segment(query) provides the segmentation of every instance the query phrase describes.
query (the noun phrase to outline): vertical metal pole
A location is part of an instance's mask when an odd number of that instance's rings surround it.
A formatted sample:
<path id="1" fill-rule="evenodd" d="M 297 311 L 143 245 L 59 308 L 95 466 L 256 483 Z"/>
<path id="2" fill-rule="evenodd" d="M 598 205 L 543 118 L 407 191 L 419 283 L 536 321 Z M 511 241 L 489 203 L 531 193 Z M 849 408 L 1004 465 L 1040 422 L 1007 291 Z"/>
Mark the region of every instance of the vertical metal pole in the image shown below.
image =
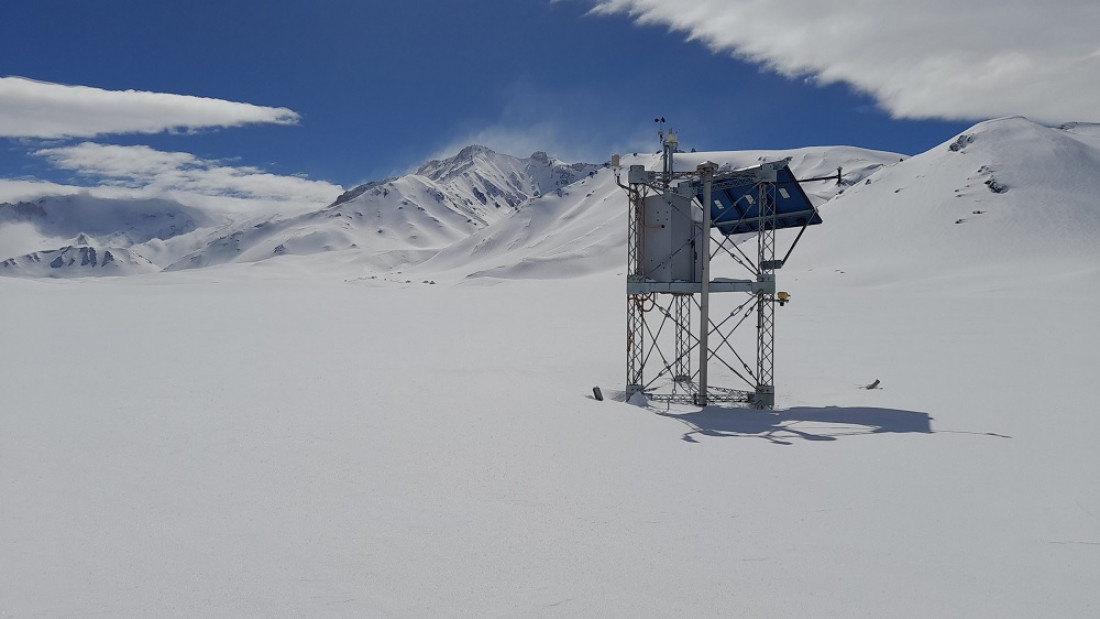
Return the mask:
<path id="1" fill-rule="evenodd" d="M 774 408 L 774 281 L 776 219 L 774 183 L 763 182 L 759 184 L 758 203 L 760 222 L 758 233 L 758 265 L 759 271 L 758 282 L 763 284 L 758 292 L 757 309 L 758 313 L 757 334 L 757 383 L 754 404 L 756 408 L 769 409 Z"/>
<path id="2" fill-rule="evenodd" d="M 627 370 L 626 395 L 628 399 L 635 393 L 644 389 L 644 315 L 640 297 L 627 293 Z M 628 220 L 628 281 L 640 279 L 643 261 L 642 220 L 641 210 L 644 206 L 644 197 L 637 185 L 633 185 L 629 193 L 630 201 Z"/>
<path id="3" fill-rule="evenodd" d="M 703 210 L 700 257 L 702 261 L 701 270 L 699 344 L 699 385 L 694 404 L 706 407 L 708 399 L 708 371 L 709 349 L 708 339 L 710 328 L 709 313 L 710 251 L 710 230 L 712 223 L 711 211 L 713 176 L 717 166 L 709 161 L 697 166 L 697 171 L 702 173 L 704 181 Z"/>
<path id="4" fill-rule="evenodd" d="M 627 295 L 627 376 L 626 395 L 628 399 L 636 393 L 643 390 L 644 386 L 644 318 L 640 299 L 633 295 Z"/>
<path id="5" fill-rule="evenodd" d="M 662 141 L 663 149 L 663 169 L 662 171 L 666 185 L 672 182 L 674 171 L 674 163 L 673 159 L 678 143 L 671 129 L 670 129 L 666 138 Z"/>
<path id="6" fill-rule="evenodd" d="M 691 296 L 686 294 L 675 294 L 673 300 L 673 313 L 675 324 L 675 342 L 673 380 L 684 385 L 689 382 L 691 378 L 690 360 L 691 338 Z"/>

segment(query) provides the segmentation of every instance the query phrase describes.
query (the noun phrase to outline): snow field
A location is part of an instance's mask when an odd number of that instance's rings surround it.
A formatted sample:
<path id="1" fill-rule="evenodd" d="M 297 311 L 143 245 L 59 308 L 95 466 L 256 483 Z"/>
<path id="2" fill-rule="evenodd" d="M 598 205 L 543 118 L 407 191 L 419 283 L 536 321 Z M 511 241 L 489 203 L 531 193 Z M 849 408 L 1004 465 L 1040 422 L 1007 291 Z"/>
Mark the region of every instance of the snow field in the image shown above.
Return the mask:
<path id="1" fill-rule="evenodd" d="M 9 614 L 448 616 L 608 616 L 851 615 L 1086 616 L 1095 610 L 1100 491 L 1092 441 L 1100 425 L 1090 413 L 1094 394 L 1085 372 L 1067 375 L 1042 361 L 1063 354 L 1059 369 L 1093 357 L 1090 343 L 1071 334 L 1089 329 L 1095 299 L 1066 308 L 1051 339 L 1030 330 L 1028 291 L 908 288 L 847 283 L 837 272 L 784 272 L 795 300 L 779 313 L 779 413 L 715 409 L 672 411 L 590 399 L 591 385 L 614 389 L 622 383 L 622 295 L 615 275 L 546 282 L 476 280 L 474 285 L 404 285 L 375 280 L 283 281 L 231 269 L 90 281 L 3 280 L 3 418 L 0 525 L 5 534 L 0 595 Z M 878 377 L 882 390 L 857 389 Z"/>

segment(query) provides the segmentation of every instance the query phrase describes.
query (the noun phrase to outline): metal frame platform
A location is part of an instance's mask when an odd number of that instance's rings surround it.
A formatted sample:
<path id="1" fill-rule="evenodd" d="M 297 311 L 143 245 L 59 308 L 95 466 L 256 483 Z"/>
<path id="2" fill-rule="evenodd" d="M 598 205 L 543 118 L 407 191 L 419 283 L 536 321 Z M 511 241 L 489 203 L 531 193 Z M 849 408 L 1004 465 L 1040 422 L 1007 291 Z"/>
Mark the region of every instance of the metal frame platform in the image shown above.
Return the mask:
<path id="1" fill-rule="evenodd" d="M 738 403 L 766 409 L 774 407 L 775 308 L 777 297 L 775 273 L 791 254 L 776 260 L 776 229 L 801 227 L 795 245 L 806 227 L 822 220 L 783 159 L 718 175 L 715 164 L 703 163 L 693 172 L 674 172 L 673 159 L 679 145 L 671 132 L 663 139 L 664 150 L 662 172 L 649 171 L 640 166 L 629 166 L 626 185 L 621 182 L 617 157 L 612 157 L 617 179 L 630 198 L 627 287 L 627 398 L 641 392 L 651 401 L 705 405 L 712 403 Z M 749 278 L 711 278 L 711 262 L 718 256 L 727 257 L 746 271 Z M 748 241 L 738 244 L 731 234 L 748 232 L 755 236 L 755 252 Z M 733 386 L 715 386 L 711 379 L 728 380 Z M 680 275 L 679 279 L 658 281 L 670 274 Z M 690 196 L 690 209 L 685 210 L 685 198 Z"/>

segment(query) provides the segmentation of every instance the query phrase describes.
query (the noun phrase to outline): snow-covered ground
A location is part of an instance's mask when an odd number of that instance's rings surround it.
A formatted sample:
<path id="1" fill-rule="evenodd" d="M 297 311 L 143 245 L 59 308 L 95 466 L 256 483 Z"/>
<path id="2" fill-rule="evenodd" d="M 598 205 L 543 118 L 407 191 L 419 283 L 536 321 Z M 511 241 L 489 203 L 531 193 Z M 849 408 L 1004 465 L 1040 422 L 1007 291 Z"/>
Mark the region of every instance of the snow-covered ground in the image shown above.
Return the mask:
<path id="1" fill-rule="evenodd" d="M 603 203 L 600 174 L 541 201 L 568 227 L 587 217 L 605 226 L 573 245 L 533 232 L 555 220 L 522 209 L 419 265 L 386 267 L 347 250 L 182 271 L 84 279 L 0 279 L 0 616 L 350 616 L 655 617 L 682 616 L 1096 616 L 1100 611 L 1100 484 L 1097 329 L 1100 301 L 1099 137 L 1090 125 L 1053 130 L 1010 118 L 982 125 L 934 150 L 862 177 L 823 206 L 824 225 L 812 228 L 778 279 L 794 300 L 777 312 L 777 411 L 644 407 L 591 398 L 591 386 L 620 389 L 624 379 L 623 247 L 612 231 L 626 204 Z M 570 194 L 590 208 L 562 203 Z"/>

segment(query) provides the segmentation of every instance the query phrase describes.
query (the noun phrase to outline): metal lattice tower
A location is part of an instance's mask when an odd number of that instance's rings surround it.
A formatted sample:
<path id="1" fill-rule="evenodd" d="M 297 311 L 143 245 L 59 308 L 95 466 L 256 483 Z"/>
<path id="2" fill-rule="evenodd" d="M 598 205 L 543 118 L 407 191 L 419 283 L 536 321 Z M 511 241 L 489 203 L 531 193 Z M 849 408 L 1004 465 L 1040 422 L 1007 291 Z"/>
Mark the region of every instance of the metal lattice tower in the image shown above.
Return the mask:
<path id="1" fill-rule="evenodd" d="M 775 298 L 774 289 L 770 294 L 762 290 L 757 293 L 757 381 L 755 407 L 771 409 L 774 405 L 774 378 Z M 769 281 L 774 283 L 776 220 L 775 197 L 775 184 L 761 183 L 758 187 L 758 201 L 762 223 L 757 235 L 758 249 L 759 281 Z"/>
<path id="2" fill-rule="evenodd" d="M 672 303 L 673 307 L 673 325 L 675 329 L 675 342 L 672 377 L 673 381 L 680 383 L 689 383 L 692 379 L 690 356 L 693 347 L 693 336 L 691 332 L 692 296 L 687 294 L 673 295 Z"/>
<path id="3" fill-rule="evenodd" d="M 799 186 L 784 160 L 718 174 L 716 165 L 705 161 L 692 171 L 676 172 L 672 161 L 679 145 L 670 130 L 666 136 L 662 125 L 661 136 L 664 149 L 661 172 L 649 171 L 638 165 L 630 165 L 626 188 L 629 199 L 627 295 L 627 398 L 641 392 L 650 400 L 705 405 L 717 402 L 737 402 L 768 409 L 774 406 L 776 270 L 781 267 L 795 244 L 781 261 L 776 259 L 776 230 L 821 223 L 819 215 Z M 711 278 L 711 264 L 716 258 L 748 272 L 748 279 Z M 744 252 L 744 233 L 755 235 L 756 255 Z M 711 383 L 714 379 L 734 381 L 735 387 L 720 387 Z M 742 332 L 755 325 L 754 337 L 745 338 Z M 619 156 L 611 159 L 619 179 Z M 790 296 L 780 292 L 780 305 Z M 711 237 L 715 229 L 721 233 L 717 239 Z"/>

